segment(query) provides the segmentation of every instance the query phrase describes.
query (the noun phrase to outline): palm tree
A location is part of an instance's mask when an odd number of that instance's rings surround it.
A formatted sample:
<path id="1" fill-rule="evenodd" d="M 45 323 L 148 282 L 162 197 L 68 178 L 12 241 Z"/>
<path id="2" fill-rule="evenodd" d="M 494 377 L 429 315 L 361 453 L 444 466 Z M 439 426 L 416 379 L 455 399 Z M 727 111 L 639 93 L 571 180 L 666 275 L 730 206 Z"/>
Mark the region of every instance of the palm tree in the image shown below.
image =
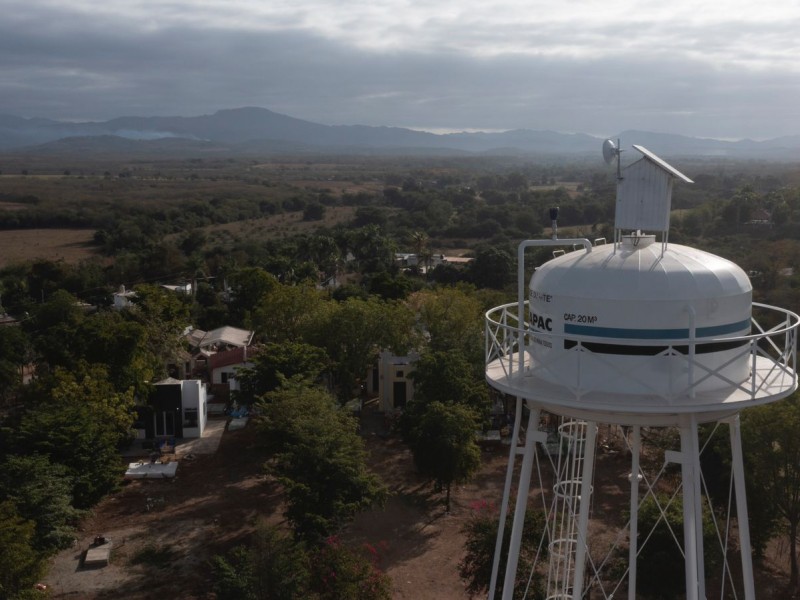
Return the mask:
<path id="1" fill-rule="evenodd" d="M 432 256 L 428 247 L 429 235 L 423 231 L 416 231 L 411 234 L 412 241 L 417 259 L 418 267 L 423 266 L 425 270 L 426 278 L 428 273 Z"/>

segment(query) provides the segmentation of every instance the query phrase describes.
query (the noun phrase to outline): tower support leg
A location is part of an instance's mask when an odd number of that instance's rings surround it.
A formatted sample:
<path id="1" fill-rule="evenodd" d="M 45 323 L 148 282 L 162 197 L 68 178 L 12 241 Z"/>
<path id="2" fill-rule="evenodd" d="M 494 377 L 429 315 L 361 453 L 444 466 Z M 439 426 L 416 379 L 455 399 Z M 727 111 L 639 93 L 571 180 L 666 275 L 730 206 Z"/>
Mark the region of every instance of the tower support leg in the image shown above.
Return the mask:
<path id="1" fill-rule="evenodd" d="M 730 434 L 733 472 L 736 501 L 736 506 L 739 535 L 740 552 L 742 564 L 742 572 L 745 600 L 754 600 L 755 596 L 749 523 L 746 495 L 742 445 L 739 414 L 737 414 L 728 421 Z"/>
<path id="2" fill-rule="evenodd" d="M 516 458 L 519 449 L 518 444 L 521 420 L 522 418 L 522 408 L 523 398 L 518 396 L 516 399 L 515 416 L 514 423 L 512 430 L 509 457 L 500 512 L 497 537 L 495 546 L 488 598 L 494 600 L 498 574 L 500 558 L 503 544 L 505 525 Z"/>
<path id="3" fill-rule="evenodd" d="M 523 459 L 521 467 L 515 509 L 503 588 L 502 600 L 512 600 L 514 592 L 514 586 L 519 557 L 519 552 L 523 530 L 535 450 L 536 432 L 538 428 L 540 409 L 536 408 L 531 408 L 526 432 Z"/>
<path id="4" fill-rule="evenodd" d="M 680 429 L 683 490 L 684 542 L 686 589 L 686 600 L 705 600 L 704 564 L 702 529 L 703 518 L 702 513 L 698 434 L 697 421 L 695 415 L 688 415 Z"/>

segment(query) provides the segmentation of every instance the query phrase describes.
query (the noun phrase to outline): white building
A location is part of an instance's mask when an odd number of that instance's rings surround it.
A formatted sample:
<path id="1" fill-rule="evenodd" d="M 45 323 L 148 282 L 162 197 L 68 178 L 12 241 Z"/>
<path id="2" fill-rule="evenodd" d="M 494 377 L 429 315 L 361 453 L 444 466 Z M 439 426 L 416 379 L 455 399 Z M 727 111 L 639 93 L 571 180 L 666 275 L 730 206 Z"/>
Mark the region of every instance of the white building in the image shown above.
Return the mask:
<path id="1" fill-rule="evenodd" d="M 125 285 L 120 285 L 119 290 L 113 294 L 113 309 L 120 310 L 130 308 L 133 304 L 132 298 L 136 298 L 136 292 L 132 290 L 126 290 Z"/>
<path id="2" fill-rule="evenodd" d="M 202 437 L 207 421 L 207 387 L 201 380 L 180 380 L 168 378 L 156 383 L 149 405 L 139 409 L 139 423 L 141 428 L 138 433 L 139 438 L 153 439 L 167 437 L 178 438 L 197 438 Z"/>
<path id="3" fill-rule="evenodd" d="M 371 394 L 377 394 L 379 399 L 379 411 L 386 413 L 393 413 L 404 408 L 406 404 L 413 399 L 414 391 L 413 381 L 410 376 L 414 369 L 414 364 L 420 356 L 414 352 L 406 356 L 397 356 L 388 351 L 382 351 L 377 364 L 371 370 L 367 378 L 367 391 Z"/>

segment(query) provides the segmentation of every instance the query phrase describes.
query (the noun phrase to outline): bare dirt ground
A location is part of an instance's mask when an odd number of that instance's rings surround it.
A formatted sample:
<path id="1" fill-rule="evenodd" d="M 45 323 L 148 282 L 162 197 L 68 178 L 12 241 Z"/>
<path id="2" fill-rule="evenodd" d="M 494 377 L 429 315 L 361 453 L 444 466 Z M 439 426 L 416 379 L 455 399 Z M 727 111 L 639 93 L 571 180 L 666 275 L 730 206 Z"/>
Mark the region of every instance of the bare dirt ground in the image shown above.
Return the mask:
<path id="1" fill-rule="evenodd" d="M 218 452 L 212 455 L 195 455 L 194 460 L 181 459 L 176 479 L 131 481 L 126 483 L 121 491 L 105 499 L 83 523 L 75 548 L 59 553 L 54 559 L 45 582 L 52 587 L 53 597 L 87 600 L 98 598 L 210 598 L 210 580 L 207 562 L 213 554 L 221 552 L 242 539 L 251 531 L 255 518 L 260 516 L 276 522 L 280 520 L 280 498 L 278 488 L 264 478 L 257 459 L 250 455 L 254 430 L 246 429 L 224 433 Z M 97 534 L 112 540 L 111 564 L 106 568 L 82 569 L 80 559 Z"/>
<path id="2" fill-rule="evenodd" d="M 8 230 L 0 231 L 0 268 L 13 263 L 40 258 L 54 261 L 61 260 L 70 263 L 76 263 L 93 255 L 95 251 L 91 246 L 94 230 L 78 229 L 27 229 L 25 230 Z"/>
<path id="3" fill-rule="evenodd" d="M 141 600 L 169 598 L 186 599 L 213 599 L 209 559 L 245 540 L 259 517 L 276 524 L 283 523 L 280 488 L 261 473 L 261 458 L 254 447 L 255 429 L 251 423 L 243 430 L 225 432 L 215 455 L 197 455 L 193 461 L 182 459 L 176 480 L 141 480 L 127 483 L 120 492 L 104 500 L 84 522 L 75 548 L 57 554 L 44 581 L 52 588 L 52 598 L 90 600 L 119 598 Z M 410 453 L 396 436 L 385 436 L 380 421 L 373 419 L 362 426 L 372 468 L 382 476 L 392 493 L 385 507 L 361 514 L 345 531 L 342 539 L 357 545 L 367 542 L 379 550 L 381 567 L 393 579 L 394 597 L 403 600 L 462 600 L 468 596 L 457 572 L 465 541 L 462 529 L 478 502 L 500 503 L 508 456 L 506 446 L 483 452 L 483 466 L 471 483 L 453 488 L 451 513 L 446 514 L 439 495 L 415 473 Z M 592 533 L 611 543 L 624 519 L 623 510 L 628 497 L 626 461 L 617 453 L 601 453 L 598 457 Z M 787 548 L 776 542 L 758 573 L 758 598 L 784 599 Z M 110 566 L 86 570 L 80 566 L 81 555 L 99 533 L 114 542 Z"/>
<path id="4" fill-rule="evenodd" d="M 261 459 L 253 448 L 256 433 L 251 423 L 243 430 L 224 433 L 216 455 L 197 455 L 192 462 L 181 459 L 177 477 L 173 480 L 142 480 L 127 482 L 121 491 L 100 503 L 82 525 L 76 546 L 55 556 L 45 581 L 51 588 L 53 598 L 88 600 L 118 598 L 137 600 L 172 598 L 212 598 L 208 559 L 245 540 L 258 517 L 273 523 L 283 523 L 280 489 L 261 473 Z M 477 500 L 497 501 L 501 496 L 507 458 L 505 451 L 485 452 L 482 470 L 470 484 L 453 489 L 451 514 L 445 514 L 441 494 L 432 494 L 431 486 L 416 476 L 408 449 L 395 437 L 385 438 L 367 430 L 365 436 L 372 468 L 384 478 L 392 493 L 385 507 L 361 514 L 342 536 L 352 544 L 370 543 L 380 550 L 381 566 L 393 579 L 396 599 L 464 599 L 466 595 L 457 570 L 464 542 L 461 527 L 472 511 L 470 505 Z M 81 557 L 96 535 L 102 535 L 114 542 L 110 566 L 91 569 L 81 567 Z"/>

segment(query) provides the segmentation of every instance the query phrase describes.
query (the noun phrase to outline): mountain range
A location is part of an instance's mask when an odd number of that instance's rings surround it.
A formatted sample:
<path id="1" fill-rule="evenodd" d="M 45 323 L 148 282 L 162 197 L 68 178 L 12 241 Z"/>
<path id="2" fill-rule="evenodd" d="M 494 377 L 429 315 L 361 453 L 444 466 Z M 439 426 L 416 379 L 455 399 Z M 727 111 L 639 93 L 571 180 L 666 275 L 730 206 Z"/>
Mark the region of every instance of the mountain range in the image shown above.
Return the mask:
<path id="1" fill-rule="evenodd" d="M 223 109 L 213 114 L 191 117 L 121 117 L 102 122 L 63 122 L 40 118 L 23 118 L 0 114 L 0 152 L 55 154 L 63 153 L 137 155 L 189 155 L 193 154 L 250 155 L 269 153 L 338 153 L 404 155 L 528 155 L 597 156 L 603 139 L 585 134 L 571 134 L 523 129 L 495 132 L 437 134 L 396 127 L 379 127 L 358 125 L 330 126 L 299 119 L 261 108 Z M 757 158 L 773 160 L 800 160 L 800 136 L 789 136 L 763 141 L 744 140 L 730 141 L 630 130 L 617 134 L 625 145 L 640 144 L 664 156 L 695 156 L 719 158 Z"/>

